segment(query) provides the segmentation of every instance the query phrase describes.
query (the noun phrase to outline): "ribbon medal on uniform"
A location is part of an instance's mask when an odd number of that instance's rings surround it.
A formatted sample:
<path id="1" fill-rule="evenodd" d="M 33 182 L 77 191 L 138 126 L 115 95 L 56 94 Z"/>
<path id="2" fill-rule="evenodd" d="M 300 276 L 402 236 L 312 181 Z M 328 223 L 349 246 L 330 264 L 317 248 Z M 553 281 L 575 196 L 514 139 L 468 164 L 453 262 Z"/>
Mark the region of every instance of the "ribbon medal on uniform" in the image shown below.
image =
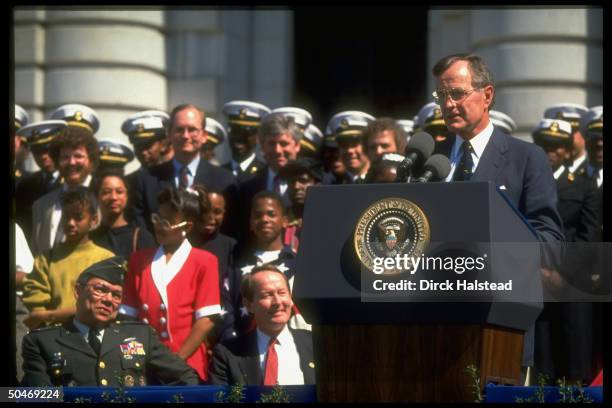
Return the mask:
<path id="1" fill-rule="evenodd" d="M 124 358 L 128 360 L 132 359 L 134 355 L 145 355 L 144 347 L 143 344 L 137 341 L 133 340 L 128 343 L 120 344 L 120 348 Z"/>

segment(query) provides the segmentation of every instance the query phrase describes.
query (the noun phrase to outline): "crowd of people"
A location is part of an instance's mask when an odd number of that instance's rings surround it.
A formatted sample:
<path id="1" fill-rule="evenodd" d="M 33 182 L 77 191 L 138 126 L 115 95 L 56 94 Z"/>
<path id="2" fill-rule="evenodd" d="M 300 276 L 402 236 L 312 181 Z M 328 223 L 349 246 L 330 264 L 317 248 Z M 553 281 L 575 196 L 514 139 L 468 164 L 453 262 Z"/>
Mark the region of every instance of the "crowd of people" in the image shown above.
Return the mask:
<path id="1" fill-rule="evenodd" d="M 126 118 L 121 128 L 132 146 L 96 139 L 100 119 L 93 109 L 80 103 L 60 106 L 49 119 L 29 124 L 26 110 L 15 105 L 15 219 L 17 339 L 18 379 L 25 385 L 90 385 L 201 384 L 302 384 L 315 382 L 310 328 L 291 296 L 308 188 L 317 184 L 394 183 L 409 140 L 416 131 L 429 132 L 435 141 L 435 152 L 449 157 L 452 169 L 444 181 L 480 180 L 490 156 L 500 149 L 509 167 L 490 180 L 505 186 L 509 200 L 536 229 L 542 241 L 593 242 L 602 241 L 603 139 L 603 106 L 589 108 L 568 102 L 548 108 L 532 133 L 533 145 L 510 136 L 517 126 L 507 114 L 493 110 L 496 89 L 485 63 L 476 56 L 456 55 L 443 58 L 434 68 L 437 85 L 433 102 L 425 105 L 412 120 L 375 117 L 362 111 L 343 111 L 331 117 L 323 133 L 314 124 L 310 113 L 296 106 L 271 109 L 254 101 L 230 101 L 223 106 L 227 128 L 190 102 L 174 107 L 171 112 L 143 111 Z M 591 303 L 547 304 L 535 327 L 534 360 L 524 363 L 551 377 L 589 382 L 601 367 L 601 311 Z M 607 277 L 550 265 L 541 271 L 545 284 L 554 286 L 573 279 L 585 281 L 595 293 L 605 284 Z M 227 139 L 233 158 L 219 166 L 213 149 Z M 32 174 L 24 171 L 23 164 L 30 153 L 40 170 Z M 136 156 L 141 168 L 125 175 L 124 167 Z"/>

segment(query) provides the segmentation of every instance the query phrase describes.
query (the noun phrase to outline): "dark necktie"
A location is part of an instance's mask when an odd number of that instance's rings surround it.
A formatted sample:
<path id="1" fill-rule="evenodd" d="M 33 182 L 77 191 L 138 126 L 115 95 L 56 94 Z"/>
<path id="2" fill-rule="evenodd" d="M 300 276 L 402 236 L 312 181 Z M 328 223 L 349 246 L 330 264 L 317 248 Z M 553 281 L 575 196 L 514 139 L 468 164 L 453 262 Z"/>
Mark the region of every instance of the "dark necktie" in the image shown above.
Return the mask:
<path id="1" fill-rule="evenodd" d="M 264 381 L 263 385 L 276 385 L 278 381 L 278 357 L 274 345 L 279 343 L 276 338 L 271 338 L 268 347 L 266 357 L 264 375 Z"/>
<path id="2" fill-rule="evenodd" d="M 281 194 L 281 188 L 280 190 L 281 184 L 280 176 L 279 175 L 275 175 L 273 179 L 273 186 L 274 190 L 277 194 Z"/>
<path id="3" fill-rule="evenodd" d="M 90 328 L 88 335 L 88 340 L 89 344 L 97 355 L 100 355 L 101 343 L 98 337 L 99 333 L 99 330 L 95 328 Z"/>
<path id="4" fill-rule="evenodd" d="M 468 181 L 471 179 L 472 175 L 473 162 L 471 154 L 473 150 L 471 143 L 468 141 L 464 141 L 461 146 L 462 152 L 462 156 L 460 161 L 454 173 L 453 177 L 453 181 Z"/>
<path id="5" fill-rule="evenodd" d="M 183 166 L 180 171 L 179 184 L 179 190 L 185 190 L 189 185 L 189 180 L 188 176 L 189 174 L 189 170 L 187 166 Z"/>

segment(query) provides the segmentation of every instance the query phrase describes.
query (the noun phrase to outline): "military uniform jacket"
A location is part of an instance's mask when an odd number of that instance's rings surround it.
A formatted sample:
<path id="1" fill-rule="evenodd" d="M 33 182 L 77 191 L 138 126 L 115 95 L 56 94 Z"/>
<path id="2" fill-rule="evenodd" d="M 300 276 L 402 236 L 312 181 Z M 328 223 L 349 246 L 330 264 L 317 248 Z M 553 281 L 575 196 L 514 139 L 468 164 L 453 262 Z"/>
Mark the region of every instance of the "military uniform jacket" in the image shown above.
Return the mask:
<path id="1" fill-rule="evenodd" d="M 255 157 L 250 164 L 246 169 L 247 170 L 242 170 L 242 168 L 238 167 L 238 171 L 237 178 L 239 184 L 249 178 L 256 173 L 262 168 L 266 167 L 265 163 L 259 160 Z M 221 166 L 231 172 L 233 172 L 233 169 L 231 161 Z"/>
<path id="2" fill-rule="evenodd" d="M 23 342 L 24 377 L 22 381 L 22 386 L 120 386 L 119 380 L 127 386 L 152 384 L 171 385 L 197 385 L 199 381 L 197 373 L 179 357 L 162 344 L 151 327 L 140 322 L 114 322 L 104 329 L 104 334 L 99 358 L 72 322 L 65 324 L 33 331 L 24 337 Z"/>
<path id="3" fill-rule="evenodd" d="M 213 359 L 209 369 L 209 379 L 212 384 L 230 385 L 240 383 L 247 385 L 263 385 L 263 376 L 260 368 L 256 329 L 242 336 L 228 340 L 217 345 L 213 351 Z M 315 365 L 313 359 L 313 350 L 311 332 L 304 330 L 290 330 L 300 358 L 300 367 L 304 377 L 304 384 L 315 384 Z M 283 365 L 283 360 L 278 362 Z"/>

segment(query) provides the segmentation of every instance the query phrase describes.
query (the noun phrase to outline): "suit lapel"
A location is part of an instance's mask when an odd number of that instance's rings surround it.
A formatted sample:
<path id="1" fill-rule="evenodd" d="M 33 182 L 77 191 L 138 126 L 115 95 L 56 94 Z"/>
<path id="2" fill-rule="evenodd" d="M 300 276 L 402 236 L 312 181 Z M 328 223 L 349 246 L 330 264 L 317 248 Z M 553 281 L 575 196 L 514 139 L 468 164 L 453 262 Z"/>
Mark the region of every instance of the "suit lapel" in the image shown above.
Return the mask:
<path id="1" fill-rule="evenodd" d="M 508 150 L 508 147 L 505 135 L 496 129 L 495 128 L 492 134 L 479 161 L 478 165 L 471 181 L 495 181 L 500 171 L 505 165 L 507 159 L 506 159 L 505 155 Z"/>
<path id="2" fill-rule="evenodd" d="M 315 384 L 315 367 L 313 355 L 312 337 L 301 331 L 297 331 L 290 329 L 300 358 L 300 365 L 304 378 L 304 384 Z"/>
<path id="3" fill-rule="evenodd" d="M 239 364 L 242 372 L 246 379 L 246 384 L 252 384 L 261 385 L 263 381 L 259 360 L 259 352 L 257 346 L 257 341 L 256 330 L 252 330 L 248 335 L 246 339 L 246 354 L 243 359 L 240 360 Z"/>
<path id="4" fill-rule="evenodd" d="M 81 334 L 77 328 L 71 322 L 63 325 L 67 332 L 67 334 L 60 337 L 56 339 L 57 342 L 67 347 L 78 351 L 88 355 L 94 358 L 97 358 L 96 354 L 86 341 L 83 338 Z"/>

